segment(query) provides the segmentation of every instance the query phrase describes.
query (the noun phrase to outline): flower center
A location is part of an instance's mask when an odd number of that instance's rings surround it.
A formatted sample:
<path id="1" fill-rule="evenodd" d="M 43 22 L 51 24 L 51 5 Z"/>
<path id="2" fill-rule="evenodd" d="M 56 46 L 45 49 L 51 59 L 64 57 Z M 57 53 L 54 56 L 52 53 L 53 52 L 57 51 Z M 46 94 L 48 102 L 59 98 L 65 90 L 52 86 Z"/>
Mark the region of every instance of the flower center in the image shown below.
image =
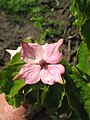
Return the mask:
<path id="1" fill-rule="evenodd" d="M 39 64 L 41 67 L 42 69 L 46 64 L 47 66 L 47 62 L 43 59 L 42 58 L 39 62 Z"/>

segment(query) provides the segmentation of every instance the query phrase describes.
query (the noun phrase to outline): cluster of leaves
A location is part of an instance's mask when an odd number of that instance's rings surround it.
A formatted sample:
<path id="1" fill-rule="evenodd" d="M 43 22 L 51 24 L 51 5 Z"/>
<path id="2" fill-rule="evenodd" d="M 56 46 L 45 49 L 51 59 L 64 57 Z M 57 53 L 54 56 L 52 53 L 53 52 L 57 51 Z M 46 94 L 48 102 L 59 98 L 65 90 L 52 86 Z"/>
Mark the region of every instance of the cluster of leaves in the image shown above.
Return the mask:
<path id="1" fill-rule="evenodd" d="M 4 1 L 0 0 L 0 8 L 5 9 L 3 10 L 7 10 L 7 13 L 13 14 L 17 14 L 21 12 L 22 13 L 26 13 L 30 11 L 31 7 L 34 7 L 36 1 L 36 6 L 39 0 L 30 0 L 24 1 L 26 0 L 21 1 L 19 0 L 13 1 L 15 0 L 10 0 L 6 1 L 8 0 L 2 0 Z M 40 0 L 40 1 L 41 1 L 42 0 Z"/>
<path id="2" fill-rule="evenodd" d="M 80 100 L 84 105 L 84 107 L 88 113 L 90 118 L 90 113 L 89 115 L 90 111 L 90 91 L 89 93 L 90 89 L 90 66 L 88 53 L 88 49 L 86 43 L 82 42 L 79 48 L 77 55 L 78 60 L 78 64 L 77 65 L 72 67 L 72 74 L 70 75 L 76 85 L 78 89 Z"/>
<path id="3" fill-rule="evenodd" d="M 86 42 L 89 49 L 90 49 L 89 38 L 90 40 L 90 33 L 89 35 L 90 27 L 90 11 L 89 13 L 90 9 L 90 1 L 88 0 L 72 0 L 71 3 L 72 3 L 71 8 L 71 12 L 76 18 L 75 22 L 74 22 L 77 26 L 80 32 L 82 39 L 86 41 L 84 42 Z"/>
<path id="4" fill-rule="evenodd" d="M 84 105 L 84 107 L 88 113 L 90 118 L 90 96 L 89 98 L 90 94 L 90 33 L 89 35 L 90 27 L 90 1 L 88 0 L 72 0 L 71 9 L 70 9 L 72 14 L 75 16 L 76 20 L 74 22 L 78 28 L 83 41 L 79 48 L 79 50 L 77 54 L 77 57 L 78 63 L 76 67 L 74 65 L 72 68 L 72 72 L 73 74 L 71 76 L 77 87 L 79 91 L 79 96 L 81 101 Z"/>

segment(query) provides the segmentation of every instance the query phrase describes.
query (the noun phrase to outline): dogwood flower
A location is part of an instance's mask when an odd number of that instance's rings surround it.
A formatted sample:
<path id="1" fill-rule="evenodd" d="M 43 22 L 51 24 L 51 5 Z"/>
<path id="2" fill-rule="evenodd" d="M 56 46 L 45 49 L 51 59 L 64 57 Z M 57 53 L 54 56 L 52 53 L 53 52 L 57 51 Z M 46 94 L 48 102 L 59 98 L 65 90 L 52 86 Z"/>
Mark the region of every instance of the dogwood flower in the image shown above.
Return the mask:
<path id="1" fill-rule="evenodd" d="M 60 64 L 59 63 L 62 58 L 62 53 L 60 51 L 60 47 L 63 42 L 63 39 L 60 39 L 57 43 L 49 44 L 47 43 L 43 45 L 30 43 L 22 43 L 22 49 L 21 53 L 22 57 L 26 64 L 22 67 L 18 74 L 14 77 L 14 80 L 22 78 L 23 79 L 24 79 L 27 84 L 34 84 L 40 81 L 40 80 L 45 84 L 53 85 L 53 84 L 57 82 L 63 84 L 64 84 L 64 82 L 62 78 L 61 77 L 62 74 L 64 74 L 65 70 L 64 66 Z"/>

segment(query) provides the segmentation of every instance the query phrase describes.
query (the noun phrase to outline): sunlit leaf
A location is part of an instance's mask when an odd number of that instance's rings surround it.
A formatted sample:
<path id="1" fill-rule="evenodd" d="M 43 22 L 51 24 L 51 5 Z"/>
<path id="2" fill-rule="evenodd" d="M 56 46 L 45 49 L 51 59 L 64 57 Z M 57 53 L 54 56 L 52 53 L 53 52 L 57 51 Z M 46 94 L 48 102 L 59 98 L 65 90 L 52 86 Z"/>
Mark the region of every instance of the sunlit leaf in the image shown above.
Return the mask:
<path id="1" fill-rule="evenodd" d="M 42 93 L 41 98 L 41 102 L 43 106 L 45 101 L 46 96 L 49 91 L 49 86 L 47 87 L 46 88 Z"/>
<path id="2" fill-rule="evenodd" d="M 13 86 L 10 91 L 9 96 L 11 98 L 18 94 L 18 92 L 22 87 L 26 85 L 26 83 L 22 80 L 19 80 L 15 81 Z"/>
<path id="3" fill-rule="evenodd" d="M 68 75 L 65 75 L 65 79 L 67 84 L 66 83 L 65 89 L 68 100 L 70 107 L 74 110 L 76 115 L 78 116 L 80 120 L 85 120 L 85 119 L 89 120 L 88 114 L 87 113 L 84 108 L 84 107 L 81 103 L 78 97 L 77 98 L 77 94 L 74 90 L 73 81 Z"/>
<path id="4" fill-rule="evenodd" d="M 9 94 L 10 91 L 14 84 L 13 80 L 12 80 L 19 71 L 22 66 L 22 64 L 13 64 L 15 65 L 10 65 L 5 67 L 0 73 L 0 83 L 1 91 L 7 94 Z"/>
<path id="5" fill-rule="evenodd" d="M 72 67 L 73 74 L 71 76 L 77 87 L 79 89 L 80 99 L 84 104 L 84 107 L 89 115 L 90 111 L 90 82 L 89 84 L 90 78 L 90 76 L 89 76 L 85 78 L 82 76 L 84 74 L 80 74 L 80 73 L 76 67 Z M 87 78 L 88 80 L 86 80 Z M 90 115 L 89 116 L 90 118 Z M 89 79 L 88 79 L 88 78 L 89 78 Z"/>
<path id="6" fill-rule="evenodd" d="M 88 54 L 88 50 L 87 46 L 85 42 L 84 43 L 83 41 L 79 47 L 77 54 L 77 58 L 78 62 L 77 67 L 84 72 L 90 74 L 90 65 L 88 61 L 89 59 Z"/>
<path id="7" fill-rule="evenodd" d="M 89 49 L 90 49 L 90 31 L 89 33 L 90 29 L 90 19 L 86 21 L 84 25 L 82 25 L 81 29 L 81 33 L 82 35 L 84 41 L 85 39 L 85 43 L 86 42 Z"/>
<path id="8" fill-rule="evenodd" d="M 15 96 L 16 97 L 11 98 L 7 95 L 5 96 L 6 100 L 9 104 L 13 106 L 13 108 L 16 108 L 21 106 L 21 102 L 23 101 L 24 97 L 23 95 L 19 94 Z"/>
<path id="9" fill-rule="evenodd" d="M 5 65 L 8 65 L 19 64 L 19 63 L 22 64 L 20 63 L 24 64 L 23 58 L 22 60 L 21 57 L 21 53 L 19 52 L 20 53 L 16 53 L 10 61 L 10 62 Z"/>

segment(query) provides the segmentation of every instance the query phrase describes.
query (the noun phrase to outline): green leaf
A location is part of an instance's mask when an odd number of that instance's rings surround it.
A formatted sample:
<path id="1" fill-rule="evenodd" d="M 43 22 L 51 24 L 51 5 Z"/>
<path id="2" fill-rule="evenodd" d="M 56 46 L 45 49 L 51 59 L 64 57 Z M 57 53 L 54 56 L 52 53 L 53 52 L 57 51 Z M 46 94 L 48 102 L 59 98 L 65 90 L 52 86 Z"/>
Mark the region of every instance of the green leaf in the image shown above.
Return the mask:
<path id="1" fill-rule="evenodd" d="M 87 0 L 71 0 L 71 10 L 70 10 L 73 15 L 75 16 L 76 20 L 75 19 L 74 24 L 76 24 L 80 32 L 80 34 L 82 38 L 82 40 L 86 40 L 84 41 L 86 42 L 89 49 L 90 49 L 90 43 L 89 45 L 90 41 L 89 43 L 90 39 L 89 41 L 90 37 L 90 33 L 89 35 L 90 27 L 90 2 Z"/>
<path id="2" fill-rule="evenodd" d="M 81 27 L 85 22 L 88 18 L 88 16 L 85 10 L 86 10 L 87 5 L 86 2 L 88 0 L 71 0 L 71 5 L 70 9 L 71 13 L 75 16 L 76 20 L 75 19 L 74 24 L 76 24 L 79 30 L 81 30 Z"/>
<path id="3" fill-rule="evenodd" d="M 63 120 L 61 119 L 60 118 L 58 115 L 50 115 L 50 117 L 54 120 Z"/>
<path id="4" fill-rule="evenodd" d="M 22 60 L 21 57 L 21 52 L 17 53 L 16 53 L 11 60 L 11 61 L 6 64 L 6 66 L 9 65 L 18 64 L 22 64 L 20 63 L 24 64 L 23 58 Z"/>
<path id="5" fill-rule="evenodd" d="M 57 108 L 61 106 L 63 98 L 65 94 L 64 91 L 63 86 L 59 84 L 56 84 L 52 86 L 49 86 L 48 91 L 47 93 L 44 101 L 45 101 L 45 105 L 47 106 L 47 110 L 52 113 L 52 112 L 56 111 Z"/>
<path id="6" fill-rule="evenodd" d="M 74 110 L 76 114 L 79 118 L 81 120 L 86 120 L 84 119 L 88 120 L 89 120 L 89 119 L 88 115 L 83 106 L 79 100 L 76 94 L 78 94 L 74 91 L 74 87 L 73 84 L 74 84 L 72 79 L 67 75 L 64 76 L 64 77 L 66 81 L 67 84 L 65 86 L 65 91 L 67 96 L 68 102 L 72 110 L 73 109 Z"/>
<path id="7" fill-rule="evenodd" d="M 88 74 L 90 74 L 90 67 L 89 63 L 88 59 L 89 61 L 88 53 L 88 49 L 86 43 L 83 41 L 79 47 L 77 54 L 77 58 L 78 62 L 77 67 L 84 72 Z"/>
<path id="8" fill-rule="evenodd" d="M 24 89 L 25 91 L 25 97 L 26 95 L 28 102 L 29 100 L 29 103 L 36 106 L 36 105 L 40 105 L 41 103 L 41 96 L 42 90 L 44 90 L 46 85 L 45 85 L 40 82 L 34 85 L 26 85 Z"/>
<path id="9" fill-rule="evenodd" d="M 38 90 L 33 90 L 29 92 L 26 96 L 27 99 L 30 104 L 35 106 L 39 104 L 38 101 L 38 95 L 37 97 L 38 93 Z"/>
<path id="10" fill-rule="evenodd" d="M 22 64 L 15 64 L 6 66 L 5 67 L 0 73 L 0 85 L 1 91 L 7 94 L 9 94 L 11 89 L 12 88 L 14 84 L 13 80 L 12 80 L 19 71 L 22 66 Z"/>
<path id="11" fill-rule="evenodd" d="M 83 82 L 87 82 L 80 73 L 76 67 L 72 67 L 72 71 L 73 73 L 71 75 L 72 79 L 73 79 L 77 86 L 77 87 L 81 87 L 80 88 L 84 85 Z"/>
<path id="12" fill-rule="evenodd" d="M 15 81 L 13 86 L 10 91 L 9 96 L 11 98 L 18 94 L 19 90 L 24 86 L 27 84 L 23 81 L 25 80 L 17 80 L 19 81 Z"/>
<path id="13" fill-rule="evenodd" d="M 90 19 L 86 21 L 84 25 L 82 25 L 81 30 L 82 39 L 86 41 L 84 42 L 86 42 L 89 49 L 90 49 L 90 31 L 89 33 L 90 29 Z"/>
<path id="14" fill-rule="evenodd" d="M 9 104 L 13 106 L 13 108 L 16 108 L 21 106 L 21 102 L 23 101 L 24 97 L 22 94 L 19 94 L 17 95 L 13 98 L 11 98 L 7 95 L 5 96 L 6 100 Z"/>
<path id="15" fill-rule="evenodd" d="M 75 0 L 77 5 L 78 5 L 80 11 L 82 14 L 85 10 L 86 5 L 87 1 L 88 0 Z"/>
<path id="16" fill-rule="evenodd" d="M 61 120 L 79 120 L 79 119 L 76 115 L 75 113 L 70 107 L 68 103 L 67 96 L 65 95 L 62 101 L 62 105 L 61 106 L 58 110 L 58 115 L 60 119 Z"/>
<path id="17" fill-rule="evenodd" d="M 10 93 L 10 91 L 14 85 L 14 83 L 12 79 L 14 78 L 16 74 L 18 74 L 19 71 L 22 66 L 23 64 L 24 66 L 24 62 L 21 58 L 21 54 L 19 53 L 18 53 L 12 58 L 13 59 L 4 66 L 2 71 L 0 71 L 0 91 L 5 93 L 8 94 Z"/>
<path id="18" fill-rule="evenodd" d="M 72 112 L 68 113 L 70 115 L 66 115 L 66 113 L 62 113 L 61 115 L 54 114 L 49 116 L 54 120 L 81 120 L 76 116 L 75 116 L 74 112 L 70 111 Z"/>
<path id="19" fill-rule="evenodd" d="M 44 84 L 40 84 L 38 83 L 34 85 L 29 85 L 25 86 L 27 87 L 27 89 L 25 93 L 25 95 L 26 95 L 32 91 L 44 88 L 45 85 Z"/>
<path id="20" fill-rule="evenodd" d="M 9 93 L 11 88 L 13 85 L 13 81 L 12 81 L 10 76 L 7 75 L 10 73 L 7 73 L 7 70 L 2 70 L 4 71 L 0 72 L 0 88 L 1 94 L 3 92 L 7 94 Z"/>
<path id="21" fill-rule="evenodd" d="M 89 115 L 89 118 L 90 116 L 89 112 L 90 114 L 90 83 L 86 81 L 90 81 L 90 80 L 90 76 L 86 77 L 86 79 L 89 79 L 89 80 L 85 80 L 85 79 L 82 75 L 84 74 L 80 74 L 80 73 L 76 67 L 72 67 L 73 74 L 71 76 L 74 81 L 76 85 L 79 90 L 80 98 L 83 103 L 84 103 L 84 107 Z"/>
<path id="22" fill-rule="evenodd" d="M 44 91 L 42 92 L 41 99 L 41 104 L 44 105 L 45 100 L 46 96 L 49 91 L 49 87 L 50 86 L 46 87 Z"/>
<path id="23" fill-rule="evenodd" d="M 73 71 L 71 69 L 72 65 L 66 62 L 66 61 L 63 57 L 62 60 L 61 59 L 60 64 L 64 65 L 65 69 L 66 74 L 67 73 L 71 73 Z"/>
<path id="24" fill-rule="evenodd" d="M 22 42 L 31 43 L 32 42 L 31 38 L 26 38 L 22 40 Z"/>

